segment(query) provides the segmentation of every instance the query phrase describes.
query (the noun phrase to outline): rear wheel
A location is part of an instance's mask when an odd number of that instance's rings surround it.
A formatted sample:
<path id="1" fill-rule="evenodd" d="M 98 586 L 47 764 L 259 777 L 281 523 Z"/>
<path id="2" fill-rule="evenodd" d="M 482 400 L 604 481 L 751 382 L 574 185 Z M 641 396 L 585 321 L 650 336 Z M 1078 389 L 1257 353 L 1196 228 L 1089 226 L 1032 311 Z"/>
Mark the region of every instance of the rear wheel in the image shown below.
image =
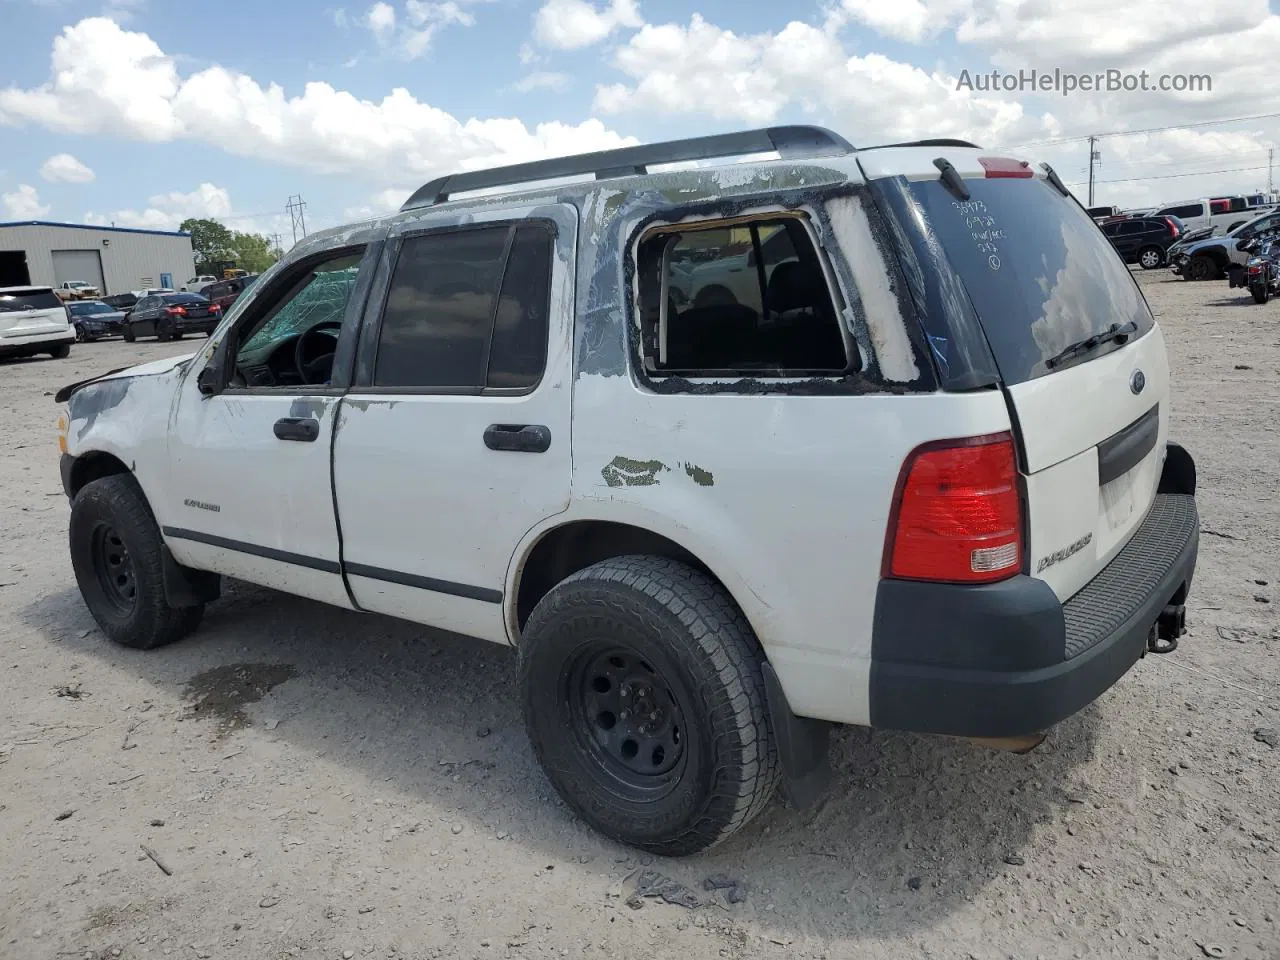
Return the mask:
<path id="1" fill-rule="evenodd" d="M 174 339 L 172 322 L 166 319 L 161 319 L 156 324 L 156 334 L 157 340 L 166 342 Z"/>
<path id="2" fill-rule="evenodd" d="M 765 808 L 775 789 L 779 771 L 765 700 L 761 648 L 742 614 L 724 590 L 708 576 L 675 560 L 651 556 L 624 556 L 603 561 L 567 577 L 537 604 L 523 632 L 519 653 L 525 721 L 536 756 L 561 797 L 591 826 L 614 839 L 663 855 L 680 856 L 698 852 L 732 835 Z"/>
<path id="3" fill-rule="evenodd" d="M 63 359 L 68 357 L 70 353 L 70 345 L 66 343 L 62 343 L 55 346 L 48 351 L 51 358 L 56 359 Z"/>
<path id="4" fill-rule="evenodd" d="M 1146 270 L 1155 269 L 1161 266 L 1164 261 L 1164 253 L 1157 247 L 1146 247 L 1139 252 L 1138 261 L 1141 267 Z"/>
<path id="5" fill-rule="evenodd" d="M 1220 268 L 1214 260 L 1206 256 L 1195 256 L 1190 259 L 1186 269 L 1191 280 L 1196 281 L 1208 281 L 1217 279 L 1220 275 Z"/>
<path id="6" fill-rule="evenodd" d="M 1268 302 L 1270 293 L 1267 284 L 1263 283 L 1250 285 L 1250 291 L 1256 304 L 1264 304 Z"/>
<path id="7" fill-rule="evenodd" d="M 131 326 L 127 325 L 122 329 L 122 339 L 126 342 L 135 342 L 136 336 Z"/>
<path id="8" fill-rule="evenodd" d="M 202 617 L 204 606 L 172 607 L 167 601 L 164 589 L 162 539 L 145 497 L 132 476 L 120 473 L 87 483 L 72 501 L 69 537 L 73 569 L 85 603 L 104 634 L 119 645 L 149 650 L 177 640 L 195 630 Z"/>

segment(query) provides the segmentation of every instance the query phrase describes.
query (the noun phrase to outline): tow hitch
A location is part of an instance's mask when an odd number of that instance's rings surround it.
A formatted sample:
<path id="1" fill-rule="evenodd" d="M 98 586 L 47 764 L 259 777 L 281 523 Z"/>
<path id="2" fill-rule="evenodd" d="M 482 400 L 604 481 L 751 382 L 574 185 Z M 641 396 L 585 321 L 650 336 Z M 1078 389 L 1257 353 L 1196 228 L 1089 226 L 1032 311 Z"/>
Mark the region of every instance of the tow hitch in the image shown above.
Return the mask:
<path id="1" fill-rule="evenodd" d="M 1184 604 L 1172 604 L 1166 606 L 1151 628 L 1147 642 L 1147 651 L 1157 654 L 1168 654 L 1178 647 L 1178 638 L 1186 632 L 1185 622 L 1186 617 Z"/>

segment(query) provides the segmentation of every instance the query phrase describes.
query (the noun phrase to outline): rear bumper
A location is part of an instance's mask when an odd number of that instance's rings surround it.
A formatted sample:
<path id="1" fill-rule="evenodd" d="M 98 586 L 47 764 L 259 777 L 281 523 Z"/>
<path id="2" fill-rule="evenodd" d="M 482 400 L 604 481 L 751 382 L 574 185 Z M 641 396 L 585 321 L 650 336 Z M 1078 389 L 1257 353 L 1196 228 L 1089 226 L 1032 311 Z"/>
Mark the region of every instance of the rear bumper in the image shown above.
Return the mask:
<path id="1" fill-rule="evenodd" d="M 180 320 L 175 324 L 175 329 L 182 334 L 199 333 L 208 333 L 215 329 L 222 317 L 218 317 L 200 318 Z"/>
<path id="2" fill-rule="evenodd" d="M 977 587 L 885 580 L 880 583 L 875 611 L 870 696 L 871 726 L 970 737 L 1004 737 L 1040 732 L 1080 710 L 1108 689 L 1145 653 L 1149 633 L 1167 604 L 1183 604 L 1190 587 L 1198 553 L 1199 521 L 1193 492 L 1161 492 L 1135 536 L 1107 567 L 1069 601 L 1061 604 L 1046 583 L 1023 575 L 992 585 Z M 1191 461 L 1182 451 L 1182 467 Z"/>
<path id="3" fill-rule="evenodd" d="M 23 355 L 38 353 L 63 343 L 73 343 L 75 339 L 74 327 L 68 325 L 65 330 L 17 336 L 0 337 L 0 356 Z"/>

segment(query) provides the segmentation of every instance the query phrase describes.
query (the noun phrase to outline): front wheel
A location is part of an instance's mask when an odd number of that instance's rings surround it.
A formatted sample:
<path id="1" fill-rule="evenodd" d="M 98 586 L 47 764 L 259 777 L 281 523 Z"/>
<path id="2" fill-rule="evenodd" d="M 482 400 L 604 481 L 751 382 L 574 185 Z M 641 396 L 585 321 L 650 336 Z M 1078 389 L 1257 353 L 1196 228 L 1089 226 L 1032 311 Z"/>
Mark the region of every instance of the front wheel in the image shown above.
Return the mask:
<path id="1" fill-rule="evenodd" d="M 122 339 L 126 342 L 132 343 L 136 341 L 136 335 L 130 326 L 125 326 L 122 331 Z"/>
<path id="2" fill-rule="evenodd" d="M 1270 292 L 1267 284 L 1263 283 L 1259 283 L 1250 285 L 1250 291 L 1256 304 L 1265 304 L 1269 301 Z"/>
<path id="3" fill-rule="evenodd" d="M 1209 281 L 1217 279 L 1221 272 L 1217 263 L 1208 256 L 1195 256 L 1189 260 L 1186 269 L 1190 279 L 1194 281 Z"/>
<path id="4" fill-rule="evenodd" d="M 539 601 L 525 628 L 519 649 L 525 721 L 535 754 L 559 795 L 592 827 L 614 839 L 661 855 L 680 856 L 699 852 L 734 834 L 766 807 L 778 783 L 778 762 L 765 699 L 762 650 L 740 610 L 721 586 L 705 574 L 675 560 L 651 556 L 625 556 L 603 561 L 569 576 Z"/>
<path id="5" fill-rule="evenodd" d="M 1156 269 L 1162 265 L 1164 261 L 1164 255 L 1160 249 L 1156 247 L 1148 247 L 1139 252 L 1138 261 L 1141 267 L 1146 270 Z"/>
<path id="6" fill-rule="evenodd" d="M 72 501 L 69 540 L 72 565 L 85 604 L 105 635 L 117 644 L 138 649 L 150 649 L 176 641 L 196 629 L 202 617 L 204 606 L 174 607 L 168 603 L 164 587 L 162 538 L 140 487 L 131 475 L 115 474 L 85 484 Z"/>
<path id="7" fill-rule="evenodd" d="M 70 344 L 64 343 L 57 345 L 48 351 L 51 358 L 56 359 L 64 359 L 68 357 L 70 353 Z"/>

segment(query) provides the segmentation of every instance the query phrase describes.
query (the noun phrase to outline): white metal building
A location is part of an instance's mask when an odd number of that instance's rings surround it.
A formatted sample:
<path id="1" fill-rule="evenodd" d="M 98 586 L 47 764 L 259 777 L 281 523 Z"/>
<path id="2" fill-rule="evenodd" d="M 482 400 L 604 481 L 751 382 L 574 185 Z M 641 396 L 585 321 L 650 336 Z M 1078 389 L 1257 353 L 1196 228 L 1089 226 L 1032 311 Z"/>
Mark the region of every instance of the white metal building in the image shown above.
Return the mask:
<path id="1" fill-rule="evenodd" d="M 105 295 L 152 287 L 170 286 L 176 289 L 194 275 L 194 258 L 190 234 L 178 232 L 70 224 L 45 221 L 0 222 L 0 287 L 32 284 L 57 286 L 67 281 L 83 281 L 95 286 Z"/>

